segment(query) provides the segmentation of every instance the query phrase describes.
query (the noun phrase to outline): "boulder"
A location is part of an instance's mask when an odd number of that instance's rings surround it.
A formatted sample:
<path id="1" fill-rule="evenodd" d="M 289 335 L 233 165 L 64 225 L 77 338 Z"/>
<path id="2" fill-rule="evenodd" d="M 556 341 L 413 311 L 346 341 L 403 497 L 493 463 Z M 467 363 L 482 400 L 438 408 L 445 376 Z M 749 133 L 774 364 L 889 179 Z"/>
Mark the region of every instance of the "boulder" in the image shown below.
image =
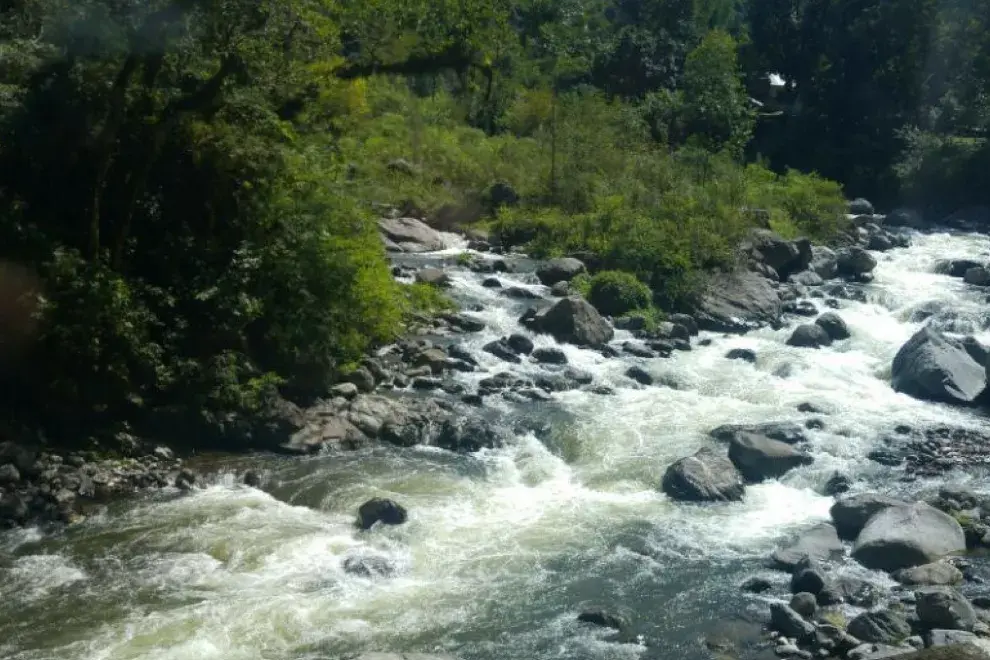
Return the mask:
<path id="1" fill-rule="evenodd" d="M 786 342 L 788 346 L 811 348 L 818 348 L 830 346 L 832 343 L 832 339 L 823 327 L 817 324 L 802 324 L 797 327 Z"/>
<path id="2" fill-rule="evenodd" d="M 549 334 L 558 341 L 587 347 L 600 348 L 609 342 L 614 336 L 614 329 L 597 311 L 590 303 L 579 297 L 568 297 L 561 300 L 543 314 L 534 319 L 533 326 L 536 331 Z"/>
<path id="3" fill-rule="evenodd" d="M 950 516 L 922 502 L 911 505 L 902 505 L 889 507 L 871 517 L 858 535 L 853 551 L 853 557 L 868 568 L 891 571 L 931 563 L 945 556 L 966 550 L 965 536 L 958 522 Z"/>
<path id="4" fill-rule="evenodd" d="M 976 338 L 972 336 L 968 336 L 959 340 L 962 347 L 973 360 L 979 364 L 990 365 L 990 351 Z"/>
<path id="5" fill-rule="evenodd" d="M 843 546 L 833 525 L 826 523 L 820 523 L 805 531 L 792 543 L 788 546 L 776 549 L 771 555 L 772 559 L 777 566 L 790 572 L 794 571 L 804 558 L 809 558 L 814 561 L 824 560 L 843 554 Z"/>
<path id="6" fill-rule="evenodd" d="M 748 247 L 750 256 L 758 262 L 765 264 L 774 270 L 782 281 L 786 281 L 792 274 L 800 272 L 806 269 L 810 263 L 812 257 L 810 245 L 799 241 L 788 241 L 769 230 L 761 229 L 752 232 Z"/>
<path id="7" fill-rule="evenodd" d="M 501 289 L 503 286 L 502 282 L 496 277 L 490 277 L 483 280 L 482 287 L 486 288 L 497 289 Z"/>
<path id="8" fill-rule="evenodd" d="M 863 493 L 850 496 L 837 501 L 830 509 L 830 514 L 841 539 L 854 540 L 873 516 L 891 507 L 908 505 L 905 501 L 874 493 Z"/>
<path id="9" fill-rule="evenodd" d="M 509 343 L 507 338 L 503 338 L 498 340 L 490 342 L 483 346 L 482 350 L 495 356 L 505 361 L 513 363 L 520 363 L 521 359 L 513 347 Z"/>
<path id="10" fill-rule="evenodd" d="M 823 494 L 830 496 L 834 496 L 843 494 L 847 492 L 851 489 L 852 483 L 851 479 L 846 475 L 836 472 L 828 478 L 823 489 Z"/>
<path id="11" fill-rule="evenodd" d="M 902 208 L 897 208 L 886 216 L 884 222 L 887 226 L 905 227 L 917 229 L 921 229 L 925 228 L 925 222 L 922 215 L 918 212 L 912 209 Z"/>
<path id="12" fill-rule="evenodd" d="M 886 610 L 871 612 L 866 612 L 859 615 L 852 620 L 847 627 L 848 633 L 865 642 L 889 644 L 898 643 L 912 634 L 912 629 L 906 618 L 900 614 Z"/>
<path id="13" fill-rule="evenodd" d="M 522 355 L 528 355 L 532 353 L 534 349 L 533 341 L 524 335 L 518 334 L 513 334 L 508 337 L 506 341 L 509 346 L 516 353 Z"/>
<path id="14" fill-rule="evenodd" d="M 810 270 L 812 271 L 824 280 L 835 278 L 838 274 L 838 258 L 835 252 L 829 248 L 816 245 L 812 247 L 812 258 L 810 266 Z"/>
<path id="15" fill-rule="evenodd" d="M 669 316 L 669 321 L 674 324 L 681 326 L 687 330 L 690 336 L 697 336 L 699 333 L 699 329 L 697 321 L 691 315 L 682 313 L 674 313 Z"/>
<path id="16" fill-rule="evenodd" d="M 383 237 L 387 250 L 394 252 L 418 253 L 442 250 L 445 246 L 440 234 L 421 221 L 413 218 L 383 218 L 378 221 L 379 229 Z"/>
<path id="17" fill-rule="evenodd" d="M 983 264 L 977 261 L 969 259 L 948 259 L 938 261 L 935 265 L 934 272 L 937 274 L 947 275 L 951 277 L 964 278 L 967 272 L 972 269 L 983 267 Z"/>
<path id="18" fill-rule="evenodd" d="M 790 587 L 792 593 L 800 593 L 805 592 L 817 595 L 821 593 L 826 587 L 826 578 L 823 571 L 817 561 L 807 556 L 803 556 L 794 567 L 791 580 Z"/>
<path id="19" fill-rule="evenodd" d="M 822 328 L 832 341 L 839 341 L 850 338 L 851 334 L 845 322 L 839 315 L 834 312 L 826 312 L 816 319 L 815 324 Z"/>
<path id="20" fill-rule="evenodd" d="M 565 297 L 573 294 L 570 283 L 571 282 L 565 280 L 556 283 L 551 288 L 551 295 L 558 298 Z"/>
<path id="21" fill-rule="evenodd" d="M 511 286 L 501 290 L 500 295 L 509 298 L 520 300 L 535 300 L 542 299 L 540 295 L 524 287 L 518 286 Z"/>
<path id="22" fill-rule="evenodd" d="M 700 329 L 722 332 L 744 332 L 750 329 L 767 325 L 776 325 L 780 322 L 781 312 L 781 299 L 769 280 L 754 272 L 741 270 L 716 276 L 711 280 L 708 287 L 702 297 L 695 316 Z"/>
<path id="23" fill-rule="evenodd" d="M 755 483 L 780 477 L 796 467 L 810 464 L 813 460 L 811 456 L 788 444 L 763 436 L 752 434 L 742 434 L 733 439 L 729 447 L 729 458 L 747 481 Z"/>
<path id="24" fill-rule="evenodd" d="M 809 620 L 813 618 L 817 610 L 817 600 L 815 595 L 807 592 L 801 592 L 794 595 L 790 602 L 790 607 L 796 612 L 804 618 Z"/>
<path id="25" fill-rule="evenodd" d="M 847 202 L 847 210 L 850 215 L 866 215 L 873 216 L 875 212 L 872 203 L 863 198 L 857 198 Z"/>
<path id="26" fill-rule="evenodd" d="M 740 590 L 751 593 L 764 593 L 773 589 L 773 583 L 765 578 L 755 576 L 745 580 L 740 586 Z"/>
<path id="27" fill-rule="evenodd" d="M 936 562 L 897 571 L 893 575 L 894 579 L 907 586 L 947 586 L 960 583 L 964 579 L 961 571 L 951 564 L 946 562 Z"/>
<path id="28" fill-rule="evenodd" d="M 406 509 L 391 499 L 379 498 L 374 498 L 361 505 L 358 512 L 358 526 L 366 531 L 379 522 L 386 525 L 399 525 L 405 523 L 408 517 Z"/>
<path id="29" fill-rule="evenodd" d="M 974 607 L 959 593 L 950 587 L 928 587 L 919 590 L 915 593 L 917 613 L 922 627 L 929 629 L 938 629 L 972 631 L 978 620 Z"/>
<path id="30" fill-rule="evenodd" d="M 847 247 L 837 251 L 837 269 L 839 275 L 849 277 L 858 277 L 870 273 L 876 268 L 877 264 L 876 260 L 867 250 L 857 247 Z"/>
<path id="31" fill-rule="evenodd" d="M 955 630 L 933 629 L 927 635 L 927 645 L 932 648 L 949 647 L 961 645 L 965 644 L 978 647 L 986 651 L 990 651 L 990 643 L 982 639 L 973 633 L 960 630 Z"/>
<path id="32" fill-rule="evenodd" d="M 739 360 L 755 364 L 757 360 L 757 356 L 754 350 L 741 348 L 735 348 L 737 349 L 732 349 L 726 354 L 726 358 L 730 360 Z"/>
<path id="33" fill-rule="evenodd" d="M 829 582 L 826 587 L 830 597 L 835 603 L 846 603 L 856 607 L 873 608 L 887 596 L 886 590 L 866 580 L 848 576 L 840 576 Z"/>
<path id="34" fill-rule="evenodd" d="M 482 418 L 461 416 L 456 418 L 444 420 L 435 441 L 436 446 L 446 450 L 461 453 L 471 453 L 486 449 L 498 448 L 504 444 L 505 437 L 499 430 L 490 423 Z"/>
<path id="35" fill-rule="evenodd" d="M 919 399 L 950 403 L 969 404 L 976 400 L 987 387 L 987 374 L 985 366 L 974 361 L 961 343 L 944 335 L 930 326 L 924 326 L 899 350 L 894 359 L 892 370 L 892 386 L 897 391 Z"/>
<path id="36" fill-rule="evenodd" d="M 709 434 L 714 439 L 728 443 L 737 438 L 753 435 L 789 444 L 797 444 L 808 440 L 801 426 L 792 422 L 767 422 L 769 423 L 755 424 L 723 425 L 712 430 Z"/>
<path id="37" fill-rule="evenodd" d="M 790 607 L 781 603 L 772 603 L 770 607 L 771 615 L 770 627 L 785 636 L 791 638 L 795 638 L 801 641 L 809 639 L 815 634 L 815 626 L 807 621 Z"/>
<path id="38" fill-rule="evenodd" d="M 684 501 L 737 501 L 742 499 L 745 489 L 741 475 L 729 459 L 710 448 L 703 448 L 692 456 L 681 459 L 669 466 L 664 475 L 661 488 L 672 499 Z"/>
<path id="39" fill-rule="evenodd" d="M 799 273 L 795 274 L 790 277 L 790 282 L 807 287 L 814 287 L 824 285 L 824 279 L 816 272 L 812 270 L 807 270 Z"/>
<path id="40" fill-rule="evenodd" d="M 990 273 L 985 266 L 975 266 L 966 271 L 963 278 L 966 283 L 972 285 L 985 287 L 990 285 Z"/>
<path id="41" fill-rule="evenodd" d="M 441 287 L 446 287 L 450 285 L 451 281 L 449 276 L 443 270 L 436 268 L 425 268 L 416 272 L 415 278 L 418 283 Z"/>
<path id="42" fill-rule="evenodd" d="M 485 322 L 467 313 L 446 314 L 443 317 L 453 328 L 462 332 L 469 333 L 479 332 L 485 329 Z"/>
<path id="43" fill-rule="evenodd" d="M 620 615 L 600 609 L 589 609 L 580 613 L 577 618 L 579 622 L 587 623 L 598 626 L 612 629 L 620 631 L 626 630 L 629 626 L 629 620 Z"/>
<path id="44" fill-rule="evenodd" d="M 649 386 L 653 384 L 654 380 L 651 374 L 641 367 L 637 366 L 632 366 L 625 373 L 626 376 L 640 384 Z"/>
<path id="45" fill-rule="evenodd" d="M 552 286 L 563 281 L 569 281 L 578 275 L 587 272 L 585 264 L 579 260 L 574 258 L 561 258 L 559 259 L 553 259 L 543 263 L 537 269 L 536 274 L 541 283 L 547 286 Z"/>
<path id="46" fill-rule="evenodd" d="M 563 365 L 568 363 L 568 359 L 564 351 L 558 348 L 550 347 L 552 348 L 537 348 L 531 353 L 534 360 L 541 363 Z"/>
<path id="47" fill-rule="evenodd" d="M 362 392 L 372 392 L 375 387 L 375 379 L 373 375 L 367 367 L 360 367 L 346 375 L 346 381 L 353 384 Z"/>

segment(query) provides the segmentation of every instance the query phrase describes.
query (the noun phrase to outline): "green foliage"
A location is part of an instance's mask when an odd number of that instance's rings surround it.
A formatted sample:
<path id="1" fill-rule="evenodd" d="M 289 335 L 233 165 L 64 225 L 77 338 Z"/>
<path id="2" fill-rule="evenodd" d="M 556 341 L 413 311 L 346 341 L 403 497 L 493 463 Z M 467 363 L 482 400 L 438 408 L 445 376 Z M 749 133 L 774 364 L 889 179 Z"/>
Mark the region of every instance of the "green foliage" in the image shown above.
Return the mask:
<path id="1" fill-rule="evenodd" d="M 620 316 L 634 311 L 646 309 L 652 302 L 652 293 L 647 285 L 639 281 L 637 277 L 633 274 L 621 271 L 607 271 L 598 272 L 590 279 L 587 297 L 600 313 L 610 316 Z"/>
<path id="2" fill-rule="evenodd" d="M 913 129 L 905 132 L 906 148 L 899 161 L 893 166 L 900 183 L 902 197 L 907 204 L 925 211 L 928 215 L 937 217 L 967 206 L 990 205 L 990 194 L 985 183 L 985 174 L 990 166 L 990 140 L 986 139 L 936 134 Z"/>

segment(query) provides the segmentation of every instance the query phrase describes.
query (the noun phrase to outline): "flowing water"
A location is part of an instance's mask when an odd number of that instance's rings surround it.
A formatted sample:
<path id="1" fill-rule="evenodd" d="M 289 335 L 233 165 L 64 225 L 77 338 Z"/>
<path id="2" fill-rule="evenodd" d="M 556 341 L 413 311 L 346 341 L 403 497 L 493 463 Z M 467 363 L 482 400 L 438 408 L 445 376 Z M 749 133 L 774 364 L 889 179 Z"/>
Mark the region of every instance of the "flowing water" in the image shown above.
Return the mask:
<path id="1" fill-rule="evenodd" d="M 365 651 L 442 651 L 468 660 L 708 658 L 701 640 L 714 630 L 734 630 L 729 621 L 758 621 L 767 609 L 765 600 L 738 592 L 744 577 L 763 572 L 767 553 L 803 527 L 826 518 L 832 500 L 818 492 L 835 469 L 856 477 L 856 488 L 909 489 L 916 494 L 938 483 L 900 484 L 891 470 L 864 459 L 880 435 L 899 424 L 985 425 L 971 412 L 915 401 L 889 389 L 889 366 L 896 351 L 934 309 L 934 322 L 989 340 L 985 294 L 933 271 L 938 257 L 988 258 L 990 243 L 984 236 L 937 234 L 915 236 L 913 247 L 883 254 L 865 303 L 847 302 L 840 311 L 854 338 L 821 351 L 785 347 L 789 330 L 764 330 L 740 337 L 712 336 L 713 344 L 663 360 L 606 359 L 594 352 L 564 346 L 570 362 L 616 390 L 616 397 L 574 390 L 524 411 L 550 420 L 549 435 L 520 434 L 507 447 L 464 457 L 426 448 L 403 450 L 376 448 L 342 456 L 295 459 L 268 457 L 231 458 L 211 486 L 186 495 L 172 492 L 114 505 L 55 537 L 25 529 L 0 535 L 0 657 L 21 660 L 292 660 L 341 658 Z M 808 400 L 826 409 L 826 430 L 809 432 L 816 461 L 779 481 L 750 487 L 743 503 L 700 506 L 672 503 L 657 489 L 666 466 L 710 442 L 705 433 L 719 424 L 807 419 L 796 407 Z M 523 306 L 480 286 L 483 276 L 454 268 L 455 293 L 462 301 L 482 304 L 489 329 L 466 340 L 486 369 L 503 370 L 507 365 L 477 349 L 493 338 L 521 330 L 515 322 Z M 361 533 L 352 526 L 357 506 L 371 496 L 393 496 L 411 511 L 407 525 Z M 619 639 L 575 621 L 577 611 L 593 604 L 629 613 L 635 634 Z M 396 577 L 373 580 L 344 573 L 344 558 L 385 555 L 399 567 Z M 638 388 L 621 375 L 633 363 L 641 364 L 669 386 Z M 240 486 L 235 475 L 248 466 L 264 473 L 265 491 Z M 735 347 L 753 348 L 759 357 L 756 365 L 723 358 Z M 501 280 L 545 291 L 531 274 L 501 275 Z M 744 627 L 731 634 L 751 641 L 754 632 Z M 488 374 L 458 375 L 469 385 Z M 513 414 L 511 405 L 494 398 L 491 404 Z M 554 343 L 548 337 L 533 337 L 538 346 Z M 535 373 L 537 365 L 511 367 Z"/>

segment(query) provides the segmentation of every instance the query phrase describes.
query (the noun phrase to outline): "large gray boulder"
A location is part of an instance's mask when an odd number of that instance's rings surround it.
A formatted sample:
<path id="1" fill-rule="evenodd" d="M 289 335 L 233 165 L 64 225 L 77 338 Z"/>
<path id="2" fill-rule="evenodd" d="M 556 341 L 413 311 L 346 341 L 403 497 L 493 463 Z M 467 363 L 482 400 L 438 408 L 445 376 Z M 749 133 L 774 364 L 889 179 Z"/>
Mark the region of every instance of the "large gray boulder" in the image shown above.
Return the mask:
<path id="1" fill-rule="evenodd" d="M 951 403 L 970 404 L 983 393 L 987 385 L 987 374 L 985 366 L 975 362 L 961 343 L 944 335 L 930 326 L 924 326 L 898 352 L 894 358 L 892 372 L 892 386 L 897 391 L 919 399 Z"/>
<path id="2" fill-rule="evenodd" d="M 533 323 L 533 330 L 553 336 L 557 341 L 586 347 L 599 348 L 608 343 L 614 336 L 614 329 L 589 302 L 579 297 L 569 297 L 561 300 L 543 314 L 537 317 Z"/>
<path id="3" fill-rule="evenodd" d="M 536 274 L 542 284 L 551 287 L 560 282 L 569 281 L 578 275 L 587 272 L 585 264 L 576 258 L 561 258 L 549 260 L 540 265 L 537 269 Z"/>
<path id="4" fill-rule="evenodd" d="M 840 538 L 854 541 L 872 516 L 893 506 L 905 506 L 909 503 L 890 497 L 874 493 L 862 493 L 849 496 L 838 501 L 831 507 L 830 514 Z"/>
<path id="5" fill-rule="evenodd" d="M 829 248 L 816 245 L 812 247 L 812 260 L 809 268 L 824 280 L 835 278 L 838 274 L 838 258 L 835 252 Z"/>
<path id="6" fill-rule="evenodd" d="M 779 295 L 769 280 L 757 273 L 748 271 L 739 270 L 734 272 L 720 274 L 712 278 L 700 302 L 695 316 L 701 329 L 724 332 L 744 332 L 750 329 L 767 325 L 777 325 L 780 321 L 782 304 Z"/>
<path id="7" fill-rule="evenodd" d="M 751 434 L 740 434 L 731 441 L 729 448 L 729 458 L 748 482 L 758 483 L 767 479 L 777 478 L 797 467 L 810 464 L 813 460 L 811 456 L 791 445 L 759 435 Z"/>
<path id="8" fill-rule="evenodd" d="M 969 268 L 964 275 L 964 281 L 968 284 L 985 287 L 990 285 L 990 272 L 983 265 Z"/>
<path id="9" fill-rule="evenodd" d="M 378 221 L 379 229 L 385 242 L 386 250 L 393 252 L 418 253 L 436 251 L 444 249 L 444 243 L 440 234 L 420 220 L 412 218 L 383 218 Z"/>
<path id="10" fill-rule="evenodd" d="M 928 629 L 938 629 L 972 631 L 978 620 L 975 610 L 972 606 L 960 593 L 949 587 L 928 587 L 915 592 L 917 613 L 922 626 Z"/>
<path id="11" fill-rule="evenodd" d="M 865 249 L 858 247 L 846 247 L 838 251 L 837 256 L 837 262 L 838 274 L 843 276 L 856 277 L 870 273 L 877 267 L 877 260 Z"/>
<path id="12" fill-rule="evenodd" d="M 922 502 L 909 505 L 892 506 L 872 516 L 858 535 L 853 551 L 853 557 L 868 568 L 891 571 L 929 564 L 949 554 L 966 551 L 965 535 L 958 522 L 950 516 Z"/>
<path id="13" fill-rule="evenodd" d="M 779 275 L 781 280 L 786 280 L 793 274 L 803 271 L 810 265 L 812 257 L 811 245 L 806 239 L 791 241 L 784 239 L 770 230 L 761 229 L 753 231 L 746 246 L 749 256 L 757 262 L 768 266 Z"/>
<path id="14" fill-rule="evenodd" d="M 862 613 L 851 621 L 847 629 L 850 634 L 862 641 L 876 643 L 898 643 L 912 634 L 911 626 L 904 616 L 887 610 Z"/>
<path id="15" fill-rule="evenodd" d="M 902 584 L 910 586 L 947 586 L 960 583 L 964 579 L 961 571 L 951 564 L 946 562 L 936 562 L 911 568 L 903 569 L 894 573 L 893 577 Z"/>
<path id="16" fill-rule="evenodd" d="M 814 526 L 800 535 L 794 542 L 773 552 L 771 557 L 776 565 L 784 570 L 791 572 L 806 558 L 816 561 L 829 559 L 836 555 L 841 555 L 843 551 L 843 546 L 833 525 L 826 523 L 822 523 Z"/>
<path id="17" fill-rule="evenodd" d="M 703 448 L 692 456 L 681 459 L 672 464 L 665 472 L 662 483 L 663 491 L 672 499 L 684 501 L 737 501 L 742 499 L 745 489 L 742 477 L 729 459 L 710 448 Z"/>
<path id="18" fill-rule="evenodd" d="M 851 334 L 846 323 L 839 315 L 834 312 L 826 312 L 816 319 L 815 324 L 821 327 L 833 341 L 839 341 L 850 338 Z"/>
<path id="19" fill-rule="evenodd" d="M 786 342 L 788 346 L 808 348 L 818 348 L 830 346 L 833 340 L 825 329 L 820 324 L 803 324 L 796 327 Z"/>

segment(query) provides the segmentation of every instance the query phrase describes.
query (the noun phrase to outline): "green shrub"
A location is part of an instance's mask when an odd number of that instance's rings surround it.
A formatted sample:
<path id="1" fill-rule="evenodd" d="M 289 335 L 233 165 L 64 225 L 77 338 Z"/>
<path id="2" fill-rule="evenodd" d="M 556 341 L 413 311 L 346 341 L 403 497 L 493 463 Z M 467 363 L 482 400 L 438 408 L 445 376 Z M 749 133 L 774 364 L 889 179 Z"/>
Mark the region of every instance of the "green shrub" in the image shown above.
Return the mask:
<path id="1" fill-rule="evenodd" d="M 647 285 L 643 283 L 633 274 L 620 271 L 604 271 L 594 275 L 590 280 L 588 291 L 588 300 L 603 314 L 610 316 L 619 316 L 633 311 L 646 309 L 652 303 L 652 293 Z"/>

